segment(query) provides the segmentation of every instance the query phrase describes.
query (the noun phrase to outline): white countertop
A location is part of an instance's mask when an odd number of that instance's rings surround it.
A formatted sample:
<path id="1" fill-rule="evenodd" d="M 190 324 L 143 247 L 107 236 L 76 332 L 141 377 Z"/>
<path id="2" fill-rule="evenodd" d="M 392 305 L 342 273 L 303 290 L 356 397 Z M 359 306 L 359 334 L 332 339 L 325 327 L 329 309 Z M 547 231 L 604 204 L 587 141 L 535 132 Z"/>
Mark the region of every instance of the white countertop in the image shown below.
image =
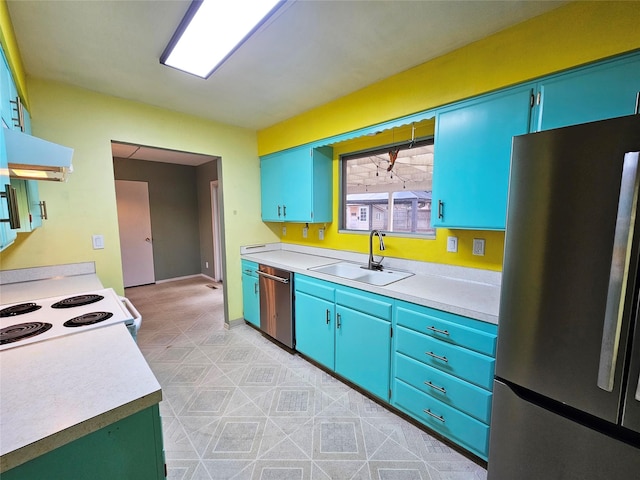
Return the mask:
<path id="1" fill-rule="evenodd" d="M 76 334 L 58 337 L 0 351 L 0 472 L 8 470 L 83 436 L 162 401 L 161 387 L 125 325 L 118 324 L 92 329 Z M 2 271 L 0 277 L 0 305 L 98 290 L 103 288 L 92 262 Z"/>
<path id="2" fill-rule="evenodd" d="M 385 286 L 376 286 L 325 274 L 308 269 L 352 259 L 345 254 L 331 250 L 314 249 L 314 254 L 288 250 L 289 245 L 283 245 L 278 248 L 251 253 L 242 253 L 241 258 L 321 279 L 426 306 L 494 324 L 498 323 L 500 284 L 495 279 L 500 273 L 480 271 L 458 267 L 434 266 L 420 262 L 403 261 L 400 268 L 407 271 L 419 272 L 412 276 Z M 362 254 L 356 254 L 353 259 L 364 263 Z M 392 263 L 393 259 L 385 259 L 386 264 Z M 395 265 L 389 268 L 398 269 Z"/>
<path id="3" fill-rule="evenodd" d="M 0 472 L 7 470 L 74 440 L 160 402 L 162 397 L 159 384 L 124 324 L 92 329 L 77 335 L 70 335 L 6 350 L 0 353 Z"/>
<path id="4" fill-rule="evenodd" d="M 34 300 L 41 298 L 75 294 L 97 290 L 104 288 L 98 277 L 95 273 L 70 276 L 61 276 L 43 280 L 26 281 L 0 285 L 0 304 L 8 304 Z"/>

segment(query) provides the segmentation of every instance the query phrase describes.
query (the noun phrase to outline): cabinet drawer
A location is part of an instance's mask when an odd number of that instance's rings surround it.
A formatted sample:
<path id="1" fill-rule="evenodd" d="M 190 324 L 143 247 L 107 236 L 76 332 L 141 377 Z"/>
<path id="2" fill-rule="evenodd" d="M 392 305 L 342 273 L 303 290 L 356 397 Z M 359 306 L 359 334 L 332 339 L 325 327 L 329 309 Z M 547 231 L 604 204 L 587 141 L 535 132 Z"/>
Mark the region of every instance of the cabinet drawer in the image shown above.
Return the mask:
<path id="1" fill-rule="evenodd" d="M 496 348 L 497 328 L 489 324 L 479 324 L 479 321 L 456 316 L 452 314 L 412 304 L 399 303 L 396 310 L 397 324 L 444 341 L 470 349 L 490 356 L 495 357 Z M 458 319 L 462 322 L 468 323 L 469 326 L 454 322 Z M 481 327 L 489 331 L 483 331 L 473 326 Z"/>
<path id="2" fill-rule="evenodd" d="M 300 292 L 326 300 L 333 303 L 335 296 L 335 288 L 333 284 L 324 281 L 301 275 L 295 275 L 294 287 L 296 292 Z"/>
<path id="3" fill-rule="evenodd" d="M 393 309 L 393 300 L 383 296 L 362 291 L 346 287 L 340 287 L 336 289 L 336 304 L 344 306 L 379 318 L 384 320 L 391 321 Z"/>
<path id="4" fill-rule="evenodd" d="M 428 365 L 489 390 L 492 390 L 495 363 L 494 359 L 470 350 L 453 345 L 407 329 L 403 327 L 398 327 L 396 338 L 396 351 L 404 354 Z"/>
<path id="5" fill-rule="evenodd" d="M 483 422 L 489 424 L 491 412 L 491 402 L 492 396 L 491 392 L 470 384 L 462 380 L 400 354 L 396 353 L 394 358 L 395 362 L 395 377 L 423 392 L 453 407 L 458 409 Z"/>
<path id="6" fill-rule="evenodd" d="M 242 273 L 248 275 L 252 277 L 257 277 L 256 271 L 258 270 L 258 264 L 255 262 L 250 261 L 242 259 L 241 262 Z"/>
<path id="7" fill-rule="evenodd" d="M 487 459 L 489 436 L 489 426 L 425 394 L 401 381 L 396 379 L 393 387 L 394 405 L 405 411 L 433 430 L 450 439 L 484 459 Z"/>

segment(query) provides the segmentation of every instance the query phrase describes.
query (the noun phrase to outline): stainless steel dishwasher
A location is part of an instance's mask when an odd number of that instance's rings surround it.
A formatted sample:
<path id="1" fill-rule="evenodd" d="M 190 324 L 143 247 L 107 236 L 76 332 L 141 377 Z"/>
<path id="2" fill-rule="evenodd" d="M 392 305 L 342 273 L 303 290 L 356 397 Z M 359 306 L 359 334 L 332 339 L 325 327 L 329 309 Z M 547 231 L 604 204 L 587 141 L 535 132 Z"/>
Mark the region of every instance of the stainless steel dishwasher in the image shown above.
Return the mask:
<path id="1" fill-rule="evenodd" d="M 291 272 L 260 264 L 258 269 L 260 292 L 260 324 L 261 330 L 290 349 L 294 348 L 293 296 L 293 276 Z"/>

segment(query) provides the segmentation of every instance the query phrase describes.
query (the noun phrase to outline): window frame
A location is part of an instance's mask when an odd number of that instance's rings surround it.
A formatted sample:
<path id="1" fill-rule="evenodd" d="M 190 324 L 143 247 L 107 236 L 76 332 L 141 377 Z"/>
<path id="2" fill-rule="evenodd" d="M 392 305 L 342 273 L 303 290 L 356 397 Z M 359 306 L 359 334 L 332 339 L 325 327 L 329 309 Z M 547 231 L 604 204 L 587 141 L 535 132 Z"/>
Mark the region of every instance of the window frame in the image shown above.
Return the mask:
<path id="1" fill-rule="evenodd" d="M 351 159 L 360 158 L 364 156 L 371 156 L 379 154 L 388 154 L 389 150 L 396 149 L 404 150 L 425 145 L 435 145 L 435 136 L 431 135 L 424 137 L 418 138 L 412 141 L 410 140 L 344 153 L 339 155 L 339 192 L 338 233 L 368 235 L 371 230 L 354 230 L 346 228 L 346 162 Z M 435 240 L 436 236 L 436 228 L 430 225 L 432 232 L 426 233 L 418 233 L 381 230 L 386 236 L 393 237 L 403 237 L 430 240 Z M 435 154 L 434 156 L 434 170 L 435 168 Z M 432 174 L 432 185 L 433 183 L 433 172 Z"/>

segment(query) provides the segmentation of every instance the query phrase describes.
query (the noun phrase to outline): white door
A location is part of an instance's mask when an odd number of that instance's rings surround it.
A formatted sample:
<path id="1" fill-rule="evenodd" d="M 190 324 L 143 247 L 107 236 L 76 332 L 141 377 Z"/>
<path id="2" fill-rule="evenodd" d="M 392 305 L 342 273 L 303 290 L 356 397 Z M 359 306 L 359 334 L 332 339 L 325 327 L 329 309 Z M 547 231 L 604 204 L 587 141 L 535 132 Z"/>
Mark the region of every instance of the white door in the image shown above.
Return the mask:
<path id="1" fill-rule="evenodd" d="M 211 193 L 212 217 L 213 242 L 214 268 L 214 279 L 219 282 L 223 281 L 222 264 L 221 241 L 220 218 L 218 199 L 218 181 L 210 181 Z"/>
<path id="2" fill-rule="evenodd" d="M 116 180 L 116 195 L 124 285 L 126 287 L 155 283 L 149 199 L 148 182 Z"/>

